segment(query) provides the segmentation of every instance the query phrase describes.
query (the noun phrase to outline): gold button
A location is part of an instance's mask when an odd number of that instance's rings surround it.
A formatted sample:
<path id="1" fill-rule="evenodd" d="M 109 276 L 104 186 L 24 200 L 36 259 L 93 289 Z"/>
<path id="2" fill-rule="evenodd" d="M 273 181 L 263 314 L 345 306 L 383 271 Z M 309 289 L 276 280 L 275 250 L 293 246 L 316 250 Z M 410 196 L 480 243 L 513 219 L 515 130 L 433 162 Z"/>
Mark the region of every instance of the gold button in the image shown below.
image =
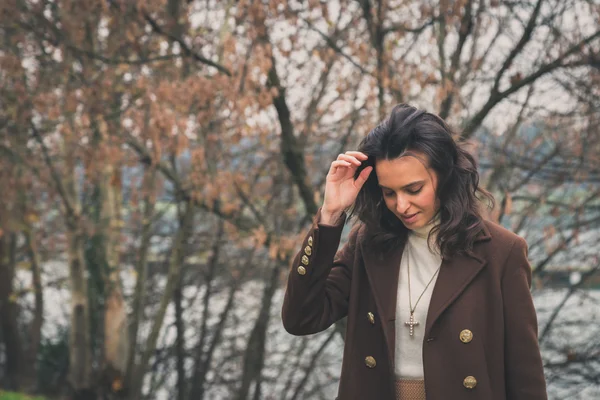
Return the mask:
<path id="1" fill-rule="evenodd" d="M 313 245 L 313 237 L 311 236 L 309 236 L 308 241 L 308 245 L 311 246 Z"/>
<path id="2" fill-rule="evenodd" d="M 303 275 L 307 274 L 306 273 L 306 271 L 305 267 L 301 266 L 300 265 L 297 269 L 298 274 Z"/>
<path id="3" fill-rule="evenodd" d="M 312 253 L 312 248 L 310 246 L 306 246 L 305 250 L 304 248 L 306 255 L 310 256 Z"/>
<path id="4" fill-rule="evenodd" d="M 461 331 L 459 336 L 461 341 L 464 343 L 468 343 L 472 341 L 473 337 L 473 333 L 470 330 L 466 329 Z"/>
<path id="5" fill-rule="evenodd" d="M 375 323 L 374 314 L 370 312 L 368 312 L 368 319 L 371 324 L 374 324 Z"/>
<path id="6" fill-rule="evenodd" d="M 304 265 L 308 265 L 309 261 L 309 258 L 305 255 L 303 255 L 301 261 Z"/>
<path id="7" fill-rule="evenodd" d="M 365 359 L 365 363 L 367 367 L 372 368 L 374 368 L 376 365 L 376 360 L 371 356 L 367 356 Z"/>
<path id="8" fill-rule="evenodd" d="M 472 376 L 468 376 L 464 379 L 463 383 L 464 387 L 468 389 L 472 389 L 476 387 L 477 383 L 477 380 Z"/>

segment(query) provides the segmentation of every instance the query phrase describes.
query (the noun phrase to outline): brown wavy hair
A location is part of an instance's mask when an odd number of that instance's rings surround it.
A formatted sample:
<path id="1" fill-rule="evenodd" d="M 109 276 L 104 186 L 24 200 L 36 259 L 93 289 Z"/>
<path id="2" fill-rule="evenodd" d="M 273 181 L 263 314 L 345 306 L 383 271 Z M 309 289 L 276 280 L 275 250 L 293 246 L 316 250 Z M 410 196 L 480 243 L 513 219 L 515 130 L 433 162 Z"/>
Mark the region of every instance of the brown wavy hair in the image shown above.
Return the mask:
<path id="1" fill-rule="evenodd" d="M 368 160 L 364 161 L 356 173 L 356 178 L 363 168 L 371 165 L 374 169 L 359 193 L 350 213 L 358 218 L 366 227 L 366 231 L 374 246 L 381 246 L 382 251 L 405 241 L 409 231 L 397 217 L 386 207 L 382 191 L 379 185 L 375 169 L 376 160 L 392 160 L 402 156 L 409 152 L 419 152 L 427 157 L 428 167 L 434 170 L 438 179 L 436 190 L 436 196 L 439 206 L 436 216 L 438 222 L 433 228 L 430 234 L 437 234 L 436 243 L 440 250 L 442 257 L 449 258 L 457 254 L 472 254 L 473 242 L 483 229 L 483 219 L 480 210 L 481 202 L 487 200 L 489 208 L 493 208 L 495 202 L 491 194 L 479 186 L 479 176 L 475 159 L 465 148 L 464 143 L 455 141 L 451 128 L 438 116 L 406 104 L 399 104 L 393 108 L 390 116 L 367 135 L 360 144 L 358 150 L 368 156 Z"/>

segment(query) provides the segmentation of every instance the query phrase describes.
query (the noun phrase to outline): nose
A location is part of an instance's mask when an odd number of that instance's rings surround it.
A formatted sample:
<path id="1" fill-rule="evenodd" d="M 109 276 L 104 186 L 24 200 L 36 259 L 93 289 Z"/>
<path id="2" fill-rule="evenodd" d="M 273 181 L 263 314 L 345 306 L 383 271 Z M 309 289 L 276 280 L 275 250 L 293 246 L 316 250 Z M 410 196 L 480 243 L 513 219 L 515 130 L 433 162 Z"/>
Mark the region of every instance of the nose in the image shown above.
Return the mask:
<path id="1" fill-rule="evenodd" d="M 402 214 L 406 214 L 406 212 L 410 206 L 410 204 L 408 200 L 402 196 L 398 195 L 397 198 L 396 208 L 398 213 Z"/>

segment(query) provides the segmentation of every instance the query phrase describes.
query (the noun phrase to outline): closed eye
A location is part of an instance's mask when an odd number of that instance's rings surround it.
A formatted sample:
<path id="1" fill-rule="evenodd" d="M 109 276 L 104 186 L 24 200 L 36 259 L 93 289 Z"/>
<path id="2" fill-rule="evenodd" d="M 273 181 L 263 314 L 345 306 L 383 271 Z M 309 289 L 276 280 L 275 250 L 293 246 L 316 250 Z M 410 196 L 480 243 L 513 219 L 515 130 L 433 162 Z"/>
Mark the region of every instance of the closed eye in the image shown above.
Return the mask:
<path id="1" fill-rule="evenodd" d="M 407 192 L 410 194 L 417 194 L 422 191 L 423 186 L 419 187 L 421 188 L 415 189 L 407 189 Z"/>
<path id="2" fill-rule="evenodd" d="M 418 181 L 414 181 L 400 188 L 402 190 L 406 193 L 410 195 L 415 195 L 420 193 L 426 183 L 423 179 Z M 394 195 L 395 192 L 391 189 L 387 187 L 380 184 L 382 191 L 384 197 L 388 198 Z"/>
<path id="3" fill-rule="evenodd" d="M 423 186 L 419 187 L 421 188 L 415 189 L 405 189 L 406 193 L 410 194 L 411 195 L 415 195 L 419 193 L 420 193 L 423 188 Z M 384 190 L 383 192 L 383 196 L 386 197 L 390 197 L 394 196 L 394 192 L 392 191 L 388 191 Z"/>

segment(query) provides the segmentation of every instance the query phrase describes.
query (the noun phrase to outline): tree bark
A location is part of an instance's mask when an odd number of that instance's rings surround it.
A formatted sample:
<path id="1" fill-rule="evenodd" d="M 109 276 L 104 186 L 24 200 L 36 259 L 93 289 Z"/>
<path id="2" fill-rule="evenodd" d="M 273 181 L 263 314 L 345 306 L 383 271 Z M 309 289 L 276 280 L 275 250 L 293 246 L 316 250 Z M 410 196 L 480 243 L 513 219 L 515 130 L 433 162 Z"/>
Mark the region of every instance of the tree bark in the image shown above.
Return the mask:
<path id="1" fill-rule="evenodd" d="M 33 320 L 29 328 L 30 332 L 30 342 L 26 357 L 27 363 L 27 384 L 29 388 L 34 388 L 37 377 L 37 360 L 41 339 L 41 331 L 44 320 L 44 306 L 43 289 L 41 276 L 40 259 L 34 232 L 31 227 L 28 230 L 24 231 L 28 256 L 30 261 L 32 277 L 32 285 L 34 292 L 34 305 Z"/>
<path id="2" fill-rule="evenodd" d="M 67 231 L 68 243 L 68 253 L 71 290 L 71 314 L 69 344 L 69 379 L 77 398 L 82 398 L 91 386 L 91 359 L 90 322 L 86 273 L 86 264 L 83 249 L 84 238 L 79 229 L 72 227 Z"/>
<path id="3" fill-rule="evenodd" d="M 244 357 L 244 365 L 242 377 L 242 383 L 236 397 L 239 400 L 245 400 L 249 398 L 251 386 L 255 387 L 252 399 L 257 400 L 261 398 L 262 371 L 264 364 L 266 333 L 270 317 L 270 310 L 274 293 L 277 287 L 280 270 L 280 266 L 276 265 L 272 270 L 269 279 L 265 284 L 261 306 L 259 315 L 251 332 L 250 336 Z"/>
<path id="4" fill-rule="evenodd" d="M 154 354 L 156 349 L 159 334 L 161 330 L 168 305 L 171 301 L 175 287 L 180 277 L 181 267 L 185 258 L 185 245 L 189 236 L 190 236 L 194 214 L 194 206 L 192 200 L 188 200 L 183 206 L 184 210 L 180 213 L 179 224 L 179 228 L 174 239 L 169 262 L 169 269 L 167 277 L 167 281 L 160 301 L 158 310 L 155 316 L 150 333 L 146 342 L 146 345 L 136 372 L 134 384 L 132 387 L 132 398 L 136 399 L 140 399 L 143 385 L 143 379 L 148 367 L 151 358 Z"/>
<path id="5" fill-rule="evenodd" d="M 125 376 L 130 348 L 127 319 L 127 313 L 120 278 L 120 229 L 122 221 L 120 216 L 121 198 L 121 192 L 120 169 L 108 163 L 104 165 L 99 186 L 100 190 L 101 208 L 99 227 L 99 232 L 101 236 L 102 250 L 108 270 L 105 285 L 104 336 L 104 377 L 112 392 L 121 392 L 124 387 Z"/>
<path id="6" fill-rule="evenodd" d="M 149 166 L 144 174 L 143 189 L 144 193 L 141 238 L 136 267 L 136 283 L 132 307 L 131 324 L 129 331 L 130 337 L 130 350 L 127 366 L 126 381 L 128 387 L 132 387 L 134 375 L 135 357 L 137 347 L 139 326 L 143 318 L 146 293 L 148 266 L 147 260 L 152 234 L 152 219 L 156 198 L 155 200 L 156 166 Z"/>
<path id="7" fill-rule="evenodd" d="M 13 282 L 15 270 L 16 234 L 12 232 L 4 232 L 0 237 L 0 322 L 5 348 L 5 355 L 6 359 L 5 363 L 7 387 L 10 390 L 19 390 L 21 386 L 22 372 L 24 365 L 22 346 L 18 326 L 18 312 L 15 294 L 13 291 Z"/>
<path id="8" fill-rule="evenodd" d="M 177 381 L 177 400 L 184 400 L 186 392 L 185 385 L 186 378 L 185 373 L 185 327 L 183 321 L 183 296 L 182 292 L 183 288 L 181 276 L 180 275 L 173 297 L 175 309 L 175 324 L 177 333 L 175 346 L 176 348 L 176 359 Z"/>
<path id="9" fill-rule="evenodd" d="M 201 320 L 201 324 L 199 330 L 199 338 L 196 347 L 195 363 L 191 381 L 191 385 L 189 400 L 195 400 L 203 399 L 204 394 L 204 385 L 206 374 L 206 366 L 204 362 L 206 355 L 204 351 L 205 343 L 207 335 L 208 326 L 207 321 L 209 317 L 210 305 L 210 299 L 212 294 L 213 282 L 217 266 L 223 233 L 224 226 L 224 222 L 220 219 L 217 231 L 216 238 L 213 244 L 211 257 L 208 263 L 208 267 L 207 272 L 204 277 L 204 282 L 206 289 L 203 298 L 203 306 Z"/>
<path id="10" fill-rule="evenodd" d="M 61 194 L 65 211 L 66 225 L 67 249 L 71 295 L 71 309 L 69 343 L 69 380 L 76 399 L 83 399 L 90 395 L 92 380 L 92 365 L 90 321 L 87 274 L 87 267 L 84 252 L 84 244 L 85 238 L 81 224 L 81 207 L 76 187 L 76 161 L 72 152 L 71 143 L 68 143 L 65 151 L 66 171 L 65 180 L 61 179 L 46 152 L 46 159 L 48 164 L 52 169 L 57 188 Z"/>

